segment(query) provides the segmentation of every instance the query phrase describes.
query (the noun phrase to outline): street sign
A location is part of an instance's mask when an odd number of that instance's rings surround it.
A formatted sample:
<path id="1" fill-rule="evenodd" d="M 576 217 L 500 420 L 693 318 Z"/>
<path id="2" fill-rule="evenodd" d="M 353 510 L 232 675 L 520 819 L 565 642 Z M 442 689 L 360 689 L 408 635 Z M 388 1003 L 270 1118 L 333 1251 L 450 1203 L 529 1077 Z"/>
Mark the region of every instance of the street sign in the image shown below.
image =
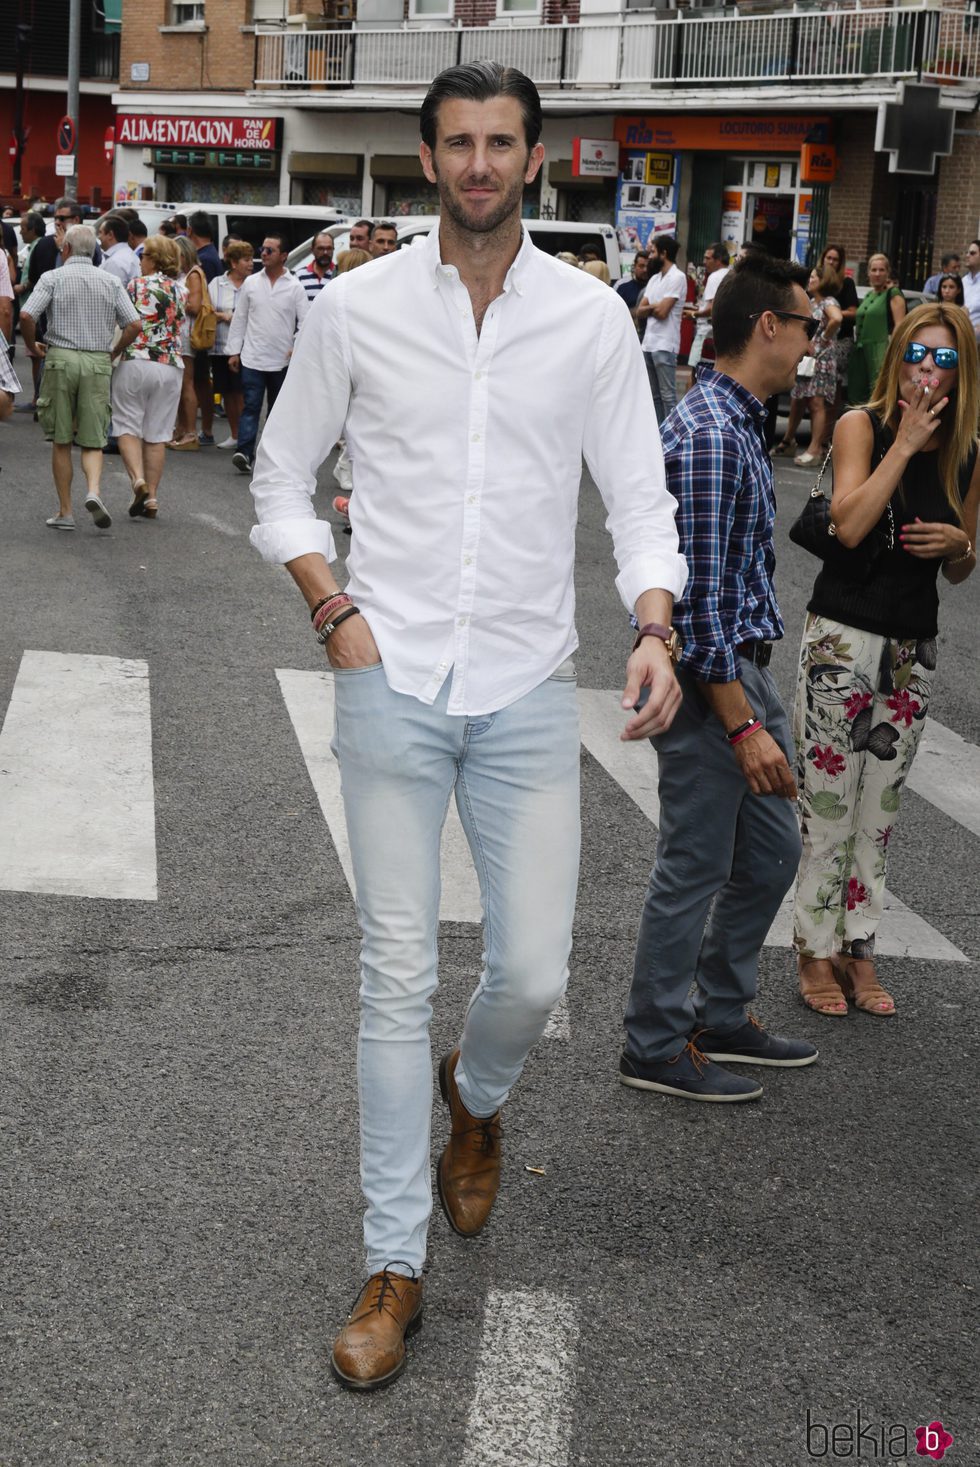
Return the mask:
<path id="1" fill-rule="evenodd" d="M 74 155 L 58 154 L 55 159 L 55 168 L 56 176 L 63 177 L 72 177 L 75 173 L 76 159 Z"/>
<path id="2" fill-rule="evenodd" d="M 73 154 L 75 144 L 75 125 L 73 119 L 66 115 L 59 121 L 57 132 L 57 142 L 59 154 Z"/>
<path id="3" fill-rule="evenodd" d="M 115 129 L 113 125 L 106 129 L 104 137 L 104 148 L 106 161 L 111 162 L 113 158 L 115 149 Z"/>

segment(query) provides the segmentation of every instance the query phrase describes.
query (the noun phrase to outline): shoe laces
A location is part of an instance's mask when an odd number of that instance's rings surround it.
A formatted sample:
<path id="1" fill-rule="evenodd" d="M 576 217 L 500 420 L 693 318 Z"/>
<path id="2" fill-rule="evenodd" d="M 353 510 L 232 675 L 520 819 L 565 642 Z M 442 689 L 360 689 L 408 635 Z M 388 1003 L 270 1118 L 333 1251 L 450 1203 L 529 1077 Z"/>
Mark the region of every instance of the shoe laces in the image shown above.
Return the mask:
<path id="1" fill-rule="evenodd" d="M 370 1279 L 363 1298 L 364 1310 L 369 1311 L 386 1312 L 397 1321 L 399 1317 L 393 1305 L 402 1305 L 403 1297 L 398 1289 L 409 1283 L 418 1282 L 413 1268 L 411 1279 L 399 1274 L 390 1272 L 389 1264 L 381 1272 Z M 370 1296 L 372 1287 L 376 1292 L 375 1297 Z M 403 1260 L 393 1260 L 399 1262 Z"/>
<path id="2" fill-rule="evenodd" d="M 706 1056 L 697 1045 L 696 1038 L 692 1038 L 681 1052 L 668 1062 L 672 1064 L 677 1063 L 681 1056 L 687 1054 L 700 1076 L 704 1073 L 704 1070 L 710 1062 Z"/>
<path id="3" fill-rule="evenodd" d="M 487 1156 L 493 1156 L 502 1134 L 502 1126 L 497 1114 L 487 1118 L 473 1118 L 474 1124 L 466 1129 L 462 1134 L 477 1137 L 473 1144 L 473 1149 Z"/>

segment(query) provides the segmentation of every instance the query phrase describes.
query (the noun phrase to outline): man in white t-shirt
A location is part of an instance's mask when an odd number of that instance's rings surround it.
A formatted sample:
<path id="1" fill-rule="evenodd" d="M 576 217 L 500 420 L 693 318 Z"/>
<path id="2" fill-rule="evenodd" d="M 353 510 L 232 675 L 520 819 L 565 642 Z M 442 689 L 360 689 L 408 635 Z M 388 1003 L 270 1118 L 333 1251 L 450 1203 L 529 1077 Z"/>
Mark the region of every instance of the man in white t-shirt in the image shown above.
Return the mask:
<path id="1" fill-rule="evenodd" d="M 705 272 L 704 290 L 699 305 L 688 308 L 686 312 L 697 324 L 688 361 L 691 371 L 691 385 L 694 385 L 696 369 L 701 360 L 704 343 L 711 335 L 711 317 L 712 305 L 716 291 L 728 272 L 730 256 L 726 247 L 720 242 L 709 245 L 704 253 L 703 260 Z"/>
<path id="2" fill-rule="evenodd" d="M 657 418 L 660 425 L 676 405 L 676 369 L 680 338 L 680 325 L 687 292 L 687 276 L 674 264 L 678 251 L 678 240 L 669 234 L 655 237 L 650 249 L 649 264 L 649 282 L 637 307 L 637 319 L 647 322 L 642 345 L 652 391 Z"/>

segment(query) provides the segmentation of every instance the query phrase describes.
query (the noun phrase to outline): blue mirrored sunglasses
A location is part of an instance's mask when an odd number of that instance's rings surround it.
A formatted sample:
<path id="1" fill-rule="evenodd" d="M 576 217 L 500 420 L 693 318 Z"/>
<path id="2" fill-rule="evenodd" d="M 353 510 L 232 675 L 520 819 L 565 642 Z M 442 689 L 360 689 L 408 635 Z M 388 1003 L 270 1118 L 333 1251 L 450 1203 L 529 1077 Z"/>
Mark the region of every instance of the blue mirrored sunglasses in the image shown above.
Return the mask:
<path id="1" fill-rule="evenodd" d="M 958 363 L 958 350 L 954 348 L 933 348 L 917 342 L 910 342 L 905 351 L 903 360 L 910 364 L 919 364 L 924 360 L 927 354 L 932 356 L 933 364 L 940 369 L 950 369 L 956 367 Z"/>

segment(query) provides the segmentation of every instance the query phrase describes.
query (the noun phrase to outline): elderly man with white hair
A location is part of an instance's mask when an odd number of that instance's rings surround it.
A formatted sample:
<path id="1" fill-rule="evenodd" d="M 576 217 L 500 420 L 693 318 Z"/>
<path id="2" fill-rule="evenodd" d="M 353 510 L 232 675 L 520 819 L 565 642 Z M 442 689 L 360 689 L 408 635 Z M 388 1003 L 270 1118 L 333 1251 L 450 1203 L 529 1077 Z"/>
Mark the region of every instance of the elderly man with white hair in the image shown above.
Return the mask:
<path id="1" fill-rule="evenodd" d="M 38 415 L 48 441 L 52 442 L 53 473 L 59 501 L 58 513 L 45 521 L 49 527 L 65 531 L 75 529 L 71 498 L 73 441 L 80 446 L 87 491 L 85 506 L 99 529 L 108 529 L 112 520 L 99 494 L 105 442 L 110 418 L 111 357 L 120 355 L 139 332 L 140 318 L 120 280 L 108 272 L 94 268 L 96 231 L 88 225 L 74 225 L 66 231 L 62 251 L 63 268 L 44 273 L 22 310 L 20 321 L 22 335 L 29 355 L 44 358 L 44 371 L 37 401 Z M 46 343 L 36 341 L 36 321 L 47 313 Z M 117 325 L 123 332 L 113 349 L 113 338 Z"/>

